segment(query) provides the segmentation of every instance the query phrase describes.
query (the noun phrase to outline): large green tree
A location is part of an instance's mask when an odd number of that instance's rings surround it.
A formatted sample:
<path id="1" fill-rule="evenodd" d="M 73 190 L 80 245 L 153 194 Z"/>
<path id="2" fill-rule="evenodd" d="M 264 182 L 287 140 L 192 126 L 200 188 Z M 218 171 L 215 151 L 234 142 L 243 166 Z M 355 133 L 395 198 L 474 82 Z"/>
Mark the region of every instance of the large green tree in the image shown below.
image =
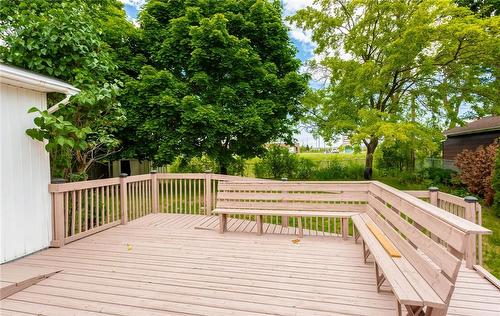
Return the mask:
<path id="1" fill-rule="evenodd" d="M 365 177 L 370 179 L 374 152 L 381 141 L 410 141 L 417 146 L 430 146 L 425 128 L 433 127 L 424 123 L 443 115 L 447 124 L 457 120 L 458 107 L 466 105 L 472 110 L 477 109 L 491 113 L 498 104 L 498 86 L 492 73 L 498 70 L 499 44 L 498 37 L 499 17 L 479 19 L 469 9 L 459 7 L 448 0 L 403 1 L 399 0 L 378 1 L 366 0 L 315 0 L 315 5 L 299 11 L 291 20 L 307 30 L 311 30 L 317 46 L 318 62 L 312 64 L 313 68 L 329 78 L 329 86 L 311 95 L 306 101 L 310 108 L 311 117 L 324 137 L 329 139 L 338 134 L 348 134 L 354 142 L 363 142 L 367 149 Z"/>
<path id="2" fill-rule="evenodd" d="M 290 139 L 296 121 L 300 114 L 299 100 L 307 88 L 307 77 L 298 73 L 300 62 L 295 56 L 296 51 L 289 39 L 282 18 L 280 1 L 254 0 L 192 0 L 186 1 L 164 0 L 151 0 L 145 4 L 139 18 L 148 66 L 143 69 L 137 81 L 128 83 L 123 103 L 126 107 L 128 122 L 122 133 L 127 156 L 152 160 L 157 164 L 170 163 L 176 155 L 195 156 L 206 154 L 218 162 L 222 173 L 227 172 L 227 167 L 237 154 L 242 157 L 254 156 L 262 151 L 264 143 L 280 138 Z"/>
<path id="3" fill-rule="evenodd" d="M 128 34 L 134 32 L 134 27 L 127 21 L 120 2 L 113 0 L 99 1 L 95 0 L 53 0 L 0 0 L 0 31 L 2 42 L 0 49 L 0 61 L 64 80 L 81 89 L 81 93 L 73 98 L 69 104 L 63 106 L 52 115 L 45 111 L 35 121 L 38 127 L 29 131 L 29 135 L 35 138 L 49 140 L 47 148 L 51 153 L 52 171 L 54 176 L 70 177 L 76 175 L 83 177 L 92 164 L 107 157 L 119 149 L 119 141 L 116 137 L 116 128 L 125 119 L 117 98 L 120 83 L 116 80 L 127 78 L 127 73 L 121 70 L 121 63 L 133 64 L 135 56 L 125 60 L 121 55 L 132 56 L 123 52 L 128 45 Z M 49 107 L 64 97 L 60 95 L 50 95 Z"/>
<path id="4" fill-rule="evenodd" d="M 468 7 L 472 11 L 483 16 L 500 15 L 500 0 L 455 0 L 456 3 L 461 6 Z"/>

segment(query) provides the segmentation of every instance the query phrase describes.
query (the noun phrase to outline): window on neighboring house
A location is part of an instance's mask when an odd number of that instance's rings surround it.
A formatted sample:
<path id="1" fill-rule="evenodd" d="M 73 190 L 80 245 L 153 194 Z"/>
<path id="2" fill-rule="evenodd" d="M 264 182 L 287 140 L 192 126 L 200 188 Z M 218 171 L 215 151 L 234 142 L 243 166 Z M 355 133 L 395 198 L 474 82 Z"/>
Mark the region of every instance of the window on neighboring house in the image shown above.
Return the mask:
<path id="1" fill-rule="evenodd" d="M 131 170 L 130 161 L 128 160 L 121 160 L 120 163 L 120 171 L 121 173 L 125 173 L 130 176 L 131 174 Z"/>

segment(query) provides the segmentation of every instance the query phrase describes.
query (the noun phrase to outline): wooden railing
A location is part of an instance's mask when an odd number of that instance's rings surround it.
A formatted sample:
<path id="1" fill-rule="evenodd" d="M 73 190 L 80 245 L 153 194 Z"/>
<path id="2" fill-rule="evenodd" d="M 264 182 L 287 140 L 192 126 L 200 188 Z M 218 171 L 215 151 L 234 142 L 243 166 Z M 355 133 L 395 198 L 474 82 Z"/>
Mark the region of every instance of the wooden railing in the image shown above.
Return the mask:
<path id="1" fill-rule="evenodd" d="M 49 186 L 49 190 L 52 196 L 53 232 L 53 239 L 50 246 L 57 247 L 63 246 L 66 243 L 82 238 L 91 234 L 108 228 L 120 224 L 123 215 L 121 205 L 122 190 L 119 177 L 110 179 L 67 183 L 55 182 Z"/>
<path id="2" fill-rule="evenodd" d="M 210 173 L 176 174 L 151 172 L 151 174 L 132 176 L 123 175 L 119 178 L 68 183 L 55 182 L 48 187 L 52 195 L 53 217 L 53 239 L 51 246 L 60 247 L 65 244 L 117 225 L 123 224 L 151 213 L 161 212 L 166 213 L 210 215 L 216 203 L 218 182 L 223 181 L 264 181 L 259 179 L 214 174 Z M 360 204 L 383 203 L 404 215 L 404 208 L 410 206 L 422 209 L 434 216 L 442 216 L 442 212 L 427 208 L 434 206 L 454 215 L 455 221 L 459 218 L 481 225 L 481 206 L 472 196 L 464 199 L 439 191 L 435 187 L 425 191 L 409 191 L 403 192 L 377 182 L 360 182 L 318 182 L 323 186 L 356 196 L 356 200 L 342 201 L 345 205 L 353 204 L 359 209 Z M 316 217 L 301 217 L 302 228 L 326 234 L 340 235 L 342 228 L 339 219 Z M 471 234 L 466 259 L 469 266 L 477 262 L 482 263 L 482 254 L 481 235 Z M 298 219 L 273 216 L 266 216 L 263 222 L 276 225 L 298 227 Z M 253 216 L 234 215 L 237 219 L 254 220 Z M 353 228 L 349 222 L 349 235 L 352 236 Z M 430 238 L 440 238 L 430 234 Z M 371 200 L 374 196 L 377 200 Z"/>
<path id="3" fill-rule="evenodd" d="M 436 187 L 432 187 L 428 190 L 414 191 L 404 191 L 408 194 L 429 202 L 429 203 L 457 216 L 479 225 L 482 225 L 482 210 L 477 198 L 471 196 L 467 196 L 463 198 L 450 194 L 438 191 L 440 190 Z M 472 235 L 469 241 L 470 244 L 467 256 L 471 263 L 482 265 L 483 261 L 482 239 L 482 235 Z"/>

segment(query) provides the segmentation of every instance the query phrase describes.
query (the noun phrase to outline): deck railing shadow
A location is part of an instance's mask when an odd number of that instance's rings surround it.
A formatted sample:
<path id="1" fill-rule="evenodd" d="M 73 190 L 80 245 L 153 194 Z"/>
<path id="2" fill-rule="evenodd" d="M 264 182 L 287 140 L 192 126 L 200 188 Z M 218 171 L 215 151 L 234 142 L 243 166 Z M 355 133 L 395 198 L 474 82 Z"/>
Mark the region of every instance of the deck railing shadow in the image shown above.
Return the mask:
<path id="1" fill-rule="evenodd" d="M 61 247 L 68 243 L 152 213 L 163 213 L 211 215 L 217 198 L 217 189 L 219 181 L 268 181 L 260 179 L 204 173 L 178 174 L 153 172 L 145 175 L 131 176 L 123 175 L 119 178 L 65 183 L 58 182 L 48 185 L 52 198 L 53 237 L 51 247 Z M 439 241 L 439 237 L 433 235 L 417 223 L 424 219 L 414 219 L 407 216 L 405 211 L 409 208 L 416 208 L 431 216 L 437 217 L 452 224 L 465 220 L 481 225 L 481 207 L 477 200 L 471 197 L 463 199 L 431 188 L 427 191 L 408 191 L 404 192 L 375 181 L 314 182 L 321 186 L 351 197 L 343 201 L 332 202 L 348 206 L 350 203 L 358 209 L 371 203 L 381 203 L 390 208 L 432 238 Z M 263 222 L 285 226 L 298 226 L 298 220 L 302 221 L 303 228 L 327 233 L 329 235 L 340 235 L 341 229 L 339 219 L 318 217 L 282 218 L 278 216 L 266 216 Z M 482 254 L 481 235 L 472 234 L 466 249 L 465 261 L 468 267 L 482 263 Z M 237 219 L 254 220 L 252 216 L 235 215 Z M 352 222 L 349 226 L 349 237 L 353 234 Z M 453 245 L 441 244 L 453 252 Z M 300 201 L 310 203 L 315 201 Z"/>

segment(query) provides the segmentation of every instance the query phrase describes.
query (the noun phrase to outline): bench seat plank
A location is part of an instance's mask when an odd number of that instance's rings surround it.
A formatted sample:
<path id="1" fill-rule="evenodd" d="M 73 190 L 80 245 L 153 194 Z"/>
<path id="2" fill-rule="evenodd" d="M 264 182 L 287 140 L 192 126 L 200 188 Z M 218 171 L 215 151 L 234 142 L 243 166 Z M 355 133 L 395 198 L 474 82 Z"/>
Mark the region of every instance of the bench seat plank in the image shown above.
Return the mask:
<path id="1" fill-rule="evenodd" d="M 392 287 L 392 284 L 384 268 L 380 262 L 380 256 L 382 255 L 392 260 L 403 276 L 413 288 L 422 300 L 423 305 L 438 308 L 444 308 L 446 304 L 420 274 L 405 257 L 392 257 L 386 252 L 383 254 L 377 255 L 373 253 L 372 248 L 369 248 L 384 272 L 384 274 Z M 368 227 L 371 225 L 376 225 L 370 217 L 366 214 L 361 214 L 353 218 L 353 221 L 358 229 L 359 231 L 359 226 L 364 226 Z M 376 237 L 365 236 L 364 234 L 360 232 L 366 243 L 366 238 L 374 239 L 377 241 Z M 404 305 L 415 305 L 413 304 L 407 304 L 403 301 L 399 301 Z M 416 306 L 422 306 L 421 304 Z M 359 216 L 360 220 L 357 219 Z"/>
<path id="2" fill-rule="evenodd" d="M 287 216 L 308 217 L 312 216 L 323 217 L 327 217 L 348 218 L 353 216 L 359 214 L 359 212 L 345 212 L 339 211 L 335 212 L 329 211 L 303 211 L 281 210 L 253 209 L 234 209 L 218 208 L 214 210 L 213 209 L 212 214 L 218 215 L 222 214 L 233 215 L 241 214 L 242 215 L 266 215 Z"/>
<path id="3" fill-rule="evenodd" d="M 400 270 L 394 261 L 389 255 L 371 232 L 366 224 L 363 216 L 360 214 L 351 217 L 358 231 L 382 270 L 387 280 L 391 286 L 395 295 L 400 303 L 404 305 L 420 306 L 424 306 L 423 300 Z"/>
<path id="4" fill-rule="evenodd" d="M 372 233 L 377 239 L 391 257 L 395 257 L 400 258 L 401 254 L 394 245 L 382 232 L 377 226 L 373 223 L 368 222 L 367 225 L 369 229 Z"/>

